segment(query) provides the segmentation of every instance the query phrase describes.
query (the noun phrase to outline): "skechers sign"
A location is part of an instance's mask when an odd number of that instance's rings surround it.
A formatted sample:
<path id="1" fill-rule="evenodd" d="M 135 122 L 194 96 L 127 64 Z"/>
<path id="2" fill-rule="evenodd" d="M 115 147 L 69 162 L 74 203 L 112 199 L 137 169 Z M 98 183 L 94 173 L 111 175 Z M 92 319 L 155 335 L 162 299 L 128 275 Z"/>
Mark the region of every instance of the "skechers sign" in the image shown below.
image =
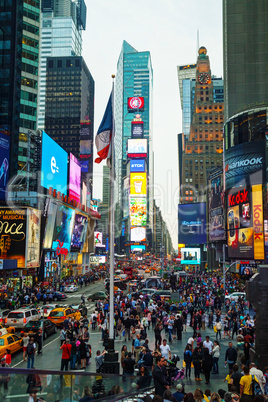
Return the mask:
<path id="1" fill-rule="evenodd" d="M 42 149 L 41 172 L 41 186 L 42 186 L 48 189 L 51 187 L 55 189 L 63 194 L 67 195 L 67 180 L 68 158 L 68 154 L 53 140 L 43 131 L 42 140 Z"/>
<path id="2" fill-rule="evenodd" d="M 252 143 L 246 143 L 237 145 L 225 151 L 225 172 L 226 190 L 239 185 L 245 185 L 243 181 L 247 180 L 247 183 L 251 185 L 263 183 L 263 176 L 265 164 L 265 159 L 264 155 L 265 149 L 265 143 L 263 140 L 254 142 L 254 146 Z"/>
<path id="3" fill-rule="evenodd" d="M 141 159 L 130 160 L 130 172 L 145 172 L 145 160 Z"/>

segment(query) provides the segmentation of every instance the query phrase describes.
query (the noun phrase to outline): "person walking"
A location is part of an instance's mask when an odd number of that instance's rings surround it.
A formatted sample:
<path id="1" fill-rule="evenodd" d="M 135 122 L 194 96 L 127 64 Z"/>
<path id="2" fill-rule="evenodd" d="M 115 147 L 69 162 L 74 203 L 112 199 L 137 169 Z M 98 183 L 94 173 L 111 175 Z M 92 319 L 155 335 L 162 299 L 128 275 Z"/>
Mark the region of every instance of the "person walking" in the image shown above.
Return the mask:
<path id="1" fill-rule="evenodd" d="M 34 339 L 35 338 L 31 337 L 28 344 L 26 349 L 27 359 L 27 369 L 35 368 L 34 367 L 34 363 L 36 350 L 36 346 L 34 342 Z"/>
<path id="2" fill-rule="evenodd" d="M 169 389 L 169 384 L 165 377 L 163 373 L 162 368 L 164 364 L 165 360 L 162 356 L 157 356 L 156 359 L 156 364 L 153 370 L 153 373 L 152 373 L 154 381 L 155 387 L 155 394 L 160 396 L 162 397 L 166 389 Z"/>
<path id="3" fill-rule="evenodd" d="M 192 354 L 192 350 L 191 346 L 187 344 L 186 347 L 184 354 L 184 360 L 186 367 L 185 376 L 187 379 L 187 373 L 190 379 L 191 376 L 191 372 Z"/>
<path id="4" fill-rule="evenodd" d="M 217 341 L 219 337 L 221 341 L 221 333 L 222 325 L 220 321 L 217 321 L 215 325 L 216 327 L 216 332 L 217 330 L 216 335 L 216 339 Z"/>
<path id="5" fill-rule="evenodd" d="M 62 350 L 62 353 L 61 366 L 60 370 L 63 371 L 63 370 L 68 371 L 69 359 L 70 361 L 71 356 L 71 352 L 72 346 L 70 343 L 69 339 L 66 339 L 63 343 L 61 347 L 60 346 L 60 350 Z"/>
<path id="6" fill-rule="evenodd" d="M 212 351 L 213 361 L 213 370 L 212 374 L 219 374 L 219 370 L 218 363 L 220 355 L 220 346 L 218 340 L 215 340 L 214 343 Z"/>
<path id="7" fill-rule="evenodd" d="M 205 376 L 206 381 L 205 384 L 208 384 L 210 381 L 210 373 L 212 369 L 213 365 L 213 360 L 208 348 L 204 348 L 204 354 L 202 362 L 202 369 Z"/>
<path id="8" fill-rule="evenodd" d="M 23 361 L 27 360 L 26 359 L 26 356 L 27 346 L 29 342 L 29 338 L 30 339 L 27 333 L 24 333 L 23 336 L 22 340 L 23 342 Z"/>
<path id="9" fill-rule="evenodd" d="M 132 353 L 130 352 L 129 352 L 123 362 L 123 375 L 129 376 L 133 376 L 134 374 L 135 361 L 132 357 Z"/>
<path id="10" fill-rule="evenodd" d="M 201 346 L 198 346 L 194 349 L 192 358 L 194 367 L 195 375 L 195 380 L 198 381 L 202 381 L 201 377 L 200 379 L 201 367 L 202 369 L 203 352 Z"/>
<path id="11" fill-rule="evenodd" d="M 236 363 L 237 359 L 237 352 L 235 348 L 233 346 L 232 342 L 229 342 L 229 346 L 226 351 L 225 356 L 225 364 L 229 363 L 228 364 L 229 366 L 229 370 L 231 370 L 233 369 L 233 365 Z"/>

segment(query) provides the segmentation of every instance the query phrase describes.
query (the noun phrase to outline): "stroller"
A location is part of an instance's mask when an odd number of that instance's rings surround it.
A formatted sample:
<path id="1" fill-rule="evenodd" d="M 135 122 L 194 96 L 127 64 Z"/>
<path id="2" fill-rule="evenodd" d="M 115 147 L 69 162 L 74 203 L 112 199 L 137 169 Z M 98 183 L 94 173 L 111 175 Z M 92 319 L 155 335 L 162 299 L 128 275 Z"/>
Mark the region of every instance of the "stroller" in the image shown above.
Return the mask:
<path id="1" fill-rule="evenodd" d="M 180 380 L 183 380 L 185 375 L 185 369 L 183 368 L 179 369 L 177 366 L 177 364 L 180 360 L 179 356 L 175 354 L 174 354 L 171 359 L 171 360 L 166 361 L 168 362 L 168 366 L 167 369 L 169 373 L 169 377 L 170 377 L 172 382 Z"/>

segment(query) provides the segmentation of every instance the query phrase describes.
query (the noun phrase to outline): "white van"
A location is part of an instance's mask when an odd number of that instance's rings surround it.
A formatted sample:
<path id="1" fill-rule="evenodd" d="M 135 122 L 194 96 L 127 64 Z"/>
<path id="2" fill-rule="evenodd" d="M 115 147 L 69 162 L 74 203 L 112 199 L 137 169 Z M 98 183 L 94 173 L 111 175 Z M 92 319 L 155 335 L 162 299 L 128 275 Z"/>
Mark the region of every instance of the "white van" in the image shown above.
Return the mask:
<path id="1" fill-rule="evenodd" d="M 33 308 L 26 308 L 22 309 L 18 309 L 10 312 L 5 319 L 5 324 L 17 328 L 21 329 L 24 328 L 27 323 L 31 320 L 36 320 L 41 318 L 41 313 L 38 312 L 37 309 Z"/>

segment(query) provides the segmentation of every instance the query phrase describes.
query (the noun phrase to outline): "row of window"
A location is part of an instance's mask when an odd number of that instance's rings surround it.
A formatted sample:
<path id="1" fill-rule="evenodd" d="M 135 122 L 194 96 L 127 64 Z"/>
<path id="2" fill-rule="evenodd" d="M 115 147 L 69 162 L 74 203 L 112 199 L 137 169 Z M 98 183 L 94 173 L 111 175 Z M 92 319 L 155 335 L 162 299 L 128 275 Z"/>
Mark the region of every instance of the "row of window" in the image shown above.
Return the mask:
<path id="1" fill-rule="evenodd" d="M 49 67 L 47 68 L 53 68 L 55 67 L 60 68 L 65 67 L 69 68 L 73 66 L 77 67 L 81 67 L 81 60 L 79 59 L 71 60 L 73 59 L 66 59 L 64 60 L 48 60 L 47 66 Z"/>

